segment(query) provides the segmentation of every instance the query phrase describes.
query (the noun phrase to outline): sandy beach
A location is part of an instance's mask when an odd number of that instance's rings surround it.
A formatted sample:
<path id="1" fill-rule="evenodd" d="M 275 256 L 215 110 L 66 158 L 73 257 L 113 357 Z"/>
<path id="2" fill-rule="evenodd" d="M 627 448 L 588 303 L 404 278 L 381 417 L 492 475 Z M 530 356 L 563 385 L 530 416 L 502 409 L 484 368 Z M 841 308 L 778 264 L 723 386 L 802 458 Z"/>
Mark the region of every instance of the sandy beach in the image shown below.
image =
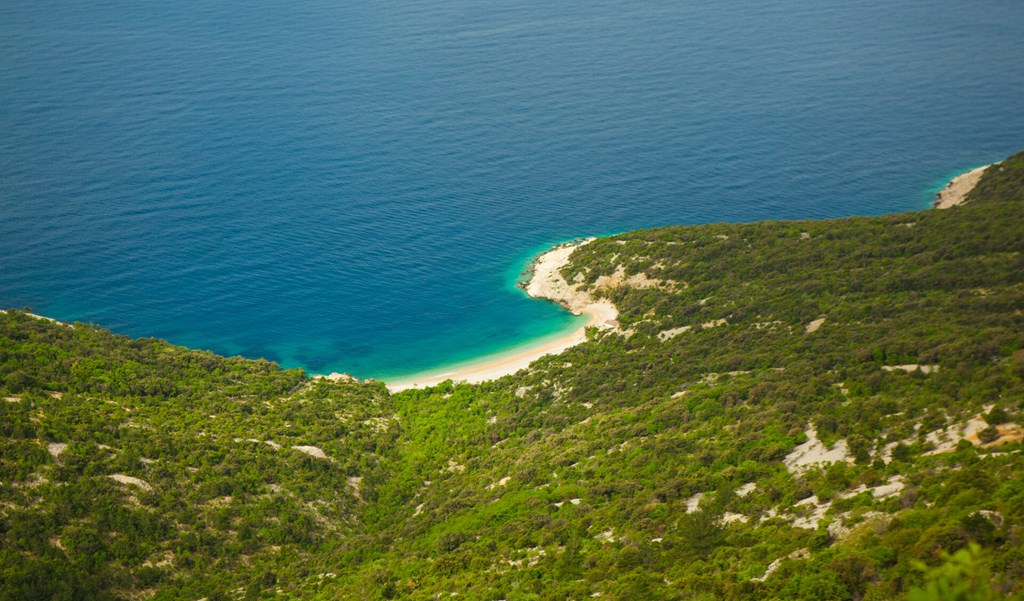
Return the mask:
<path id="1" fill-rule="evenodd" d="M 964 173 L 952 179 L 942 191 L 938 192 L 934 207 L 938 209 L 947 209 L 964 203 L 966 199 L 967 194 L 974 189 L 983 174 L 991 165 L 986 165 Z"/>
<path id="2" fill-rule="evenodd" d="M 563 336 L 543 339 L 446 369 L 414 375 L 386 384 L 391 392 L 436 385 L 447 380 L 458 382 L 479 383 L 515 373 L 542 356 L 559 353 L 586 340 L 586 327 L 595 327 L 611 329 L 617 327 L 617 312 L 613 304 L 608 301 L 599 301 L 565 281 L 559 272 L 576 248 L 593 240 L 589 239 L 580 243 L 559 245 L 537 258 L 531 267 L 532 275 L 525 288 L 528 295 L 534 298 L 551 300 L 560 304 L 576 315 L 586 315 L 589 319 L 585 325 Z"/>

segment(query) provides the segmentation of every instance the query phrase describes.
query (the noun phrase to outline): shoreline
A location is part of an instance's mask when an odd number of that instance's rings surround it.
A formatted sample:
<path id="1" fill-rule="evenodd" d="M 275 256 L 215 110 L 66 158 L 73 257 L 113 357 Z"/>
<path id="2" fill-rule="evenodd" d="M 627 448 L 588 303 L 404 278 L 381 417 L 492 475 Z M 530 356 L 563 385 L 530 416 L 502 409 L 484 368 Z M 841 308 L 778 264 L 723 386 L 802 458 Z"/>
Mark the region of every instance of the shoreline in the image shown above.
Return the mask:
<path id="1" fill-rule="evenodd" d="M 586 340 L 586 328 L 594 326 L 609 329 L 618 329 L 617 311 L 610 301 L 599 301 L 565 281 L 559 272 L 577 248 L 591 242 L 596 238 L 586 238 L 560 244 L 541 254 L 528 264 L 526 271 L 529 277 L 516 284 L 532 298 L 549 300 L 559 304 L 575 315 L 589 315 L 587 324 L 563 336 L 526 343 L 501 352 L 485 355 L 462 363 L 407 376 L 385 384 L 390 392 L 434 386 L 447 380 L 475 384 L 513 374 L 527 367 L 535 360 L 550 354 L 558 354 Z M 946 209 L 963 204 L 986 170 L 998 162 L 972 169 L 955 176 L 937 194 L 932 206 L 936 209 Z M 330 378 L 346 377 L 341 374 L 331 374 Z"/>
<path id="2" fill-rule="evenodd" d="M 390 392 L 434 386 L 447 380 L 475 384 L 513 374 L 527 367 L 534 361 L 546 355 L 557 354 L 586 341 L 586 329 L 590 327 L 609 329 L 617 328 L 617 311 L 611 301 L 599 301 L 565 281 L 559 272 L 577 248 L 595 239 L 559 244 L 536 258 L 526 267 L 530 278 L 518 284 L 531 298 L 547 300 L 558 303 L 575 315 L 587 315 L 587 323 L 565 334 L 547 337 L 461 363 L 384 382 Z M 336 379 L 345 376 L 332 373 L 328 378 Z"/>
<path id="3" fill-rule="evenodd" d="M 587 340 L 586 329 L 592 327 L 614 331 L 618 330 L 617 309 L 610 301 L 597 299 L 564 279 L 560 272 L 576 249 L 591 242 L 597 238 L 578 238 L 572 241 L 558 244 L 534 258 L 529 263 L 515 286 L 532 298 L 555 302 L 575 315 L 588 317 L 586 323 L 568 332 L 546 336 L 499 351 L 421 372 L 401 375 L 392 380 L 379 379 L 390 392 L 435 386 L 447 380 L 476 384 L 516 373 L 543 356 L 558 354 Z M 932 209 L 946 209 L 965 204 L 967 195 L 975 188 L 987 168 L 1001 164 L 997 162 L 969 170 L 954 177 L 938 192 L 932 205 Z M 334 372 L 329 374 L 307 374 L 310 379 L 321 378 L 336 381 L 361 381 L 350 374 Z M 27 316 L 72 328 L 73 324 L 26 311 Z M 370 382 L 376 379 L 370 378 L 362 381 Z"/>
<path id="4" fill-rule="evenodd" d="M 999 163 L 994 163 L 972 169 L 958 175 L 949 181 L 936 195 L 936 199 L 933 203 L 933 209 L 946 209 L 961 205 L 966 202 L 966 196 L 973 190 L 984 173 L 989 168 Z"/>

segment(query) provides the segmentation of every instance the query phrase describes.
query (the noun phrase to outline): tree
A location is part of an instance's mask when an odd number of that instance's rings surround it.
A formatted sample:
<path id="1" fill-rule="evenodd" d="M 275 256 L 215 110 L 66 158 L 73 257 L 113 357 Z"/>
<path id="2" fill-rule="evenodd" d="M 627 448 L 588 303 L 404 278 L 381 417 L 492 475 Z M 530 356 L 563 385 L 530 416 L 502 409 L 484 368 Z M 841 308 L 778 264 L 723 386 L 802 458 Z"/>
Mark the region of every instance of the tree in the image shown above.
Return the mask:
<path id="1" fill-rule="evenodd" d="M 925 573 L 926 584 L 922 587 L 916 587 L 909 592 L 907 601 L 992 601 L 998 598 L 990 584 L 988 571 L 982 564 L 982 548 L 974 542 L 966 548 L 958 551 L 952 555 L 944 554 L 945 563 L 935 568 L 929 569 L 925 564 L 918 562 L 915 567 Z"/>

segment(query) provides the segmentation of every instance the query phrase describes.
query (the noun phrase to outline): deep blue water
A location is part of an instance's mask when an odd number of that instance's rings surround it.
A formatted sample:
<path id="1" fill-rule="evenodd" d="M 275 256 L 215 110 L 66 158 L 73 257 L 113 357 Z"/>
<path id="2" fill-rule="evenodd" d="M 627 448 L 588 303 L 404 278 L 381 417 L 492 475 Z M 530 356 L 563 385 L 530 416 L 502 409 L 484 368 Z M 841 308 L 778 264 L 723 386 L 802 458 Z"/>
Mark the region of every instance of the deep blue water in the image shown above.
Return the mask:
<path id="1" fill-rule="evenodd" d="M 874 214 L 927 207 L 935 188 L 959 171 L 996 160 L 1024 147 L 1024 4 L 1019 0 L 788 0 L 699 2 L 674 0 L 469 1 L 95 0 L 6 0 L 0 8 L 0 306 L 24 306 L 60 319 L 91 321 L 128 335 L 161 337 L 188 346 L 269 359 L 321 373 L 335 370 L 376 377 L 420 371 L 567 328 L 572 318 L 552 305 L 527 299 L 511 283 L 532 253 L 561 240 L 655 225 Z"/>

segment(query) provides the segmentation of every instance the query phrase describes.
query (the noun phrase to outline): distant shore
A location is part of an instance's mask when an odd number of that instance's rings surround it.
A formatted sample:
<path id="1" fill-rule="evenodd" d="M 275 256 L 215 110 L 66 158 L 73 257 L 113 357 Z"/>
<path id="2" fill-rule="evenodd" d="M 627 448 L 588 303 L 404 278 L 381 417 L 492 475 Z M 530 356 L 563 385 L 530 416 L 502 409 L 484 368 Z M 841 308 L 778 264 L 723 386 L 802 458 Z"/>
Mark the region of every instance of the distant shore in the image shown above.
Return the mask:
<path id="1" fill-rule="evenodd" d="M 527 367 L 534 361 L 546 355 L 559 353 L 586 340 L 586 327 L 596 327 L 609 329 L 617 327 L 617 311 L 611 302 L 592 298 L 589 294 L 566 282 L 559 272 L 575 250 L 594 239 L 588 239 L 583 241 L 558 245 L 538 257 L 529 267 L 529 278 L 522 287 L 533 298 L 550 300 L 560 304 L 576 315 L 585 315 L 589 318 L 586 324 L 564 335 L 553 338 L 546 338 L 509 349 L 503 352 L 484 356 L 465 363 L 405 377 L 387 383 L 387 388 L 392 392 L 415 388 L 430 387 L 448 380 L 458 382 L 479 383 L 515 373 Z"/>

